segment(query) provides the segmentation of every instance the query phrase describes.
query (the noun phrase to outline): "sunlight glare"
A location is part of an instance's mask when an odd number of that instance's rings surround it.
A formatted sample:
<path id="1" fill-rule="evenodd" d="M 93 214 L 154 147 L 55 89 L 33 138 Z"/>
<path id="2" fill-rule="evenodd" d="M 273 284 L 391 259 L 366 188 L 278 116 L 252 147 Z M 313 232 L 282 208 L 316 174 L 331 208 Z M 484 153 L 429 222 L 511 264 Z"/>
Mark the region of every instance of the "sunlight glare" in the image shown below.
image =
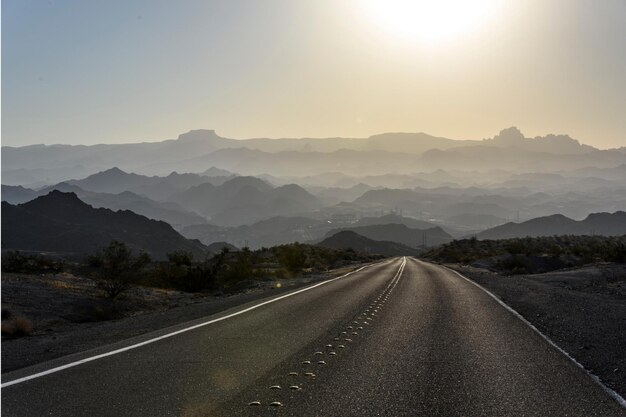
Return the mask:
<path id="1" fill-rule="evenodd" d="M 477 28 L 496 12 L 500 2 L 499 0 L 386 0 L 363 0 L 362 4 L 371 18 L 382 30 L 391 34 L 430 43 L 453 38 L 469 32 Z"/>

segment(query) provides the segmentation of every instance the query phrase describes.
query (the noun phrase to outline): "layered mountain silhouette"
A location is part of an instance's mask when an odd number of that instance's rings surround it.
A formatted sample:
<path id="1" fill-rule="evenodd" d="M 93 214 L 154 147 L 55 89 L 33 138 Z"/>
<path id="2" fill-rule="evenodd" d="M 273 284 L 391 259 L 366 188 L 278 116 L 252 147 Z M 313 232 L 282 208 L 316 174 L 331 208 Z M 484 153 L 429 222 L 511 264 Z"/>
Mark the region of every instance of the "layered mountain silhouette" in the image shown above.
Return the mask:
<path id="1" fill-rule="evenodd" d="M 115 194 L 127 191 L 146 196 L 152 199 L 161 201 L 169 199 L 175 194 L 194 186 L 206 183 L 220 184 L 233 177 L 232 175 L 209 176 L 205 175 L 185 173 L 181 174 L 173 172 L 166 176 L 162 177 L 141 175 L 133 173 L 128 173 L 116 167 L 93 174 L 81 180 L 71 180 L 67 181 L 68 184 L 77 186 L 84 190 L 105 193 L 111 193 Z M 207 171 L 212 172 L 211 167 Z M 221 169 L 217 171 L 221 173 Z"/>
<path id="2" fill-rule="evenodd" d="M 484 139 L 482 144 L 490 146 L 504 147 L 508 147 L 535 152 L 543 152 L 566 155 L 586 154 L 595 151 L 597 148 L 582 144 L 578 141 L 566 135 L 555 135 L 551 134 L 543 137 L 529 138 L 525 138 L 521 131 L 516 127 L 511 127 L 503 130 L 491 139 Z"/>
<path id="3" fill-rule="evenodd" d="M 379 217 L 367 217 L 361 219 L 350 226 L 339 228 L 334 224 L 308 217 L 291 217 L 279 216 L 260 221 L 250 225 L 244 225 L 236 227 L 226 227 L 209 224 L 203 224 L 187 226 L 181 230 L 181 234 L 189 238 L 197 239 L 205 244 L 209 244 L 219 241 L 227 241 L 241 246 L 245 245 L 254 248 L 269 246 L 293 242 L 309 242 L 316 243 L 343 230 L 350 230 L 373 240 L 391 241 L 414 247 L 420 247 L 425 244 L 429 246 L 449 242 L 452 238 L 448 233 L 439 227 L 434 227 L 430 223 L 393 214 L 389 214 Z"/>
<path id="4" fill-rule="evenodd" d="M 12 204 L 18 204 L 26 202 L 32 200 L 38 196 L 38 192 L 32 189 L 19 186 L 15 186 L 1 185 L 1 194 L 2 200 Z"/>
<path id="5" fill-rule="evenodd" d="M 318 243 L 319 246 L 335 249 L 352 249 L 358 252 L 362 252 L 378 254 L 387 256 L 410 255 L 408 256 L 416 255 L 418 251 L 410 247 L 396 242 L 382 241 L 377 241 L 363 236 L 353 231 L 348 230 L 340 231 Z"/>
<path id="6" fill-rule="evenodd" d="M 305 138 L 236 140 L 221 137 L 212 130 L 194 130 L 181 135 L 176 139 L 159 142 L 82 146 L 58 145 L 35 145 L 23 147 L 2 147 L 2 175 L 13 181 L 19 176 L 33 183 L 45 181 L 52 183 L 83 176 L 86 171 L 101 170 L 113 166 L 129 171 L 152 175 L 166 175 L 173 171 L 194 172 L 205 172 L 209 167 L 245 175 L 267 174 L 281 176 L 299 175 L 304 176 L 318 175 L 330 172 L 364 176 L 414 172 L 416 166 L 426 170 L 439 169 L 454 169 L 477 170 L 502 169 L 515 170 L 576 169 L 590 166 L 609 168 L 626 162 L 624 152 L 618 149 L 604 151 L 582 144 L 566 135 L 548 135 L 544 137 L 526 138 L 517 128 L 512 127 L 502 131 L 491 139 L 477 140 L 456 140 L 432 136 L 424 133 L 388 133 L 362 138 L 335 138 L 315 139 Z M 5 180 L 5 184 L 14 185 L 28 183 L 24 181 L 9 182 Z"/>
<path id="7" fill-rule="evenodd" d="M 410 228 L 403 224 L 391 224 L 377 224 L 365 226 L 359 226 L 332 230 L 327 233 L 327 236 L 331 236 L 342 230 L 352 231 L 360 235 L 376 241 L 389 241 L 403 244 L 410 247 L 433 246 L 450 242 L 453 237 L 439 227 L 435 227 L 423 230 Z"/>
<path id="8" fill-rule="evenodd" d="M 460 227 L 475 229 L 485 229 L 497 226 L 507 222 L 504 218 L 488 214 L 464 213 L 451 216 L 446 219 L 449 222 Z"/>
<path id="9" fill-rule="evenodd" d="M 331 187 L 309 186 L 304 186 L 308 191 L 317 197 L 326 204 L 329 205 L 336 204 L 345 201 L 352 201 L 368 191 L 377 188 L 366 184 L 361 183 L 346 187 Z"/>
<path id="10" fill-rule="evenodd" d="M 129 210 L 153 219 L 165 221 L 188 236 L 201 239 L 204 243 L 223 242 L 254 247 L 299 241 L 320 241 L 330 230 L 351 229 L 375 240 L 397 240 L 411 246 L 429 245 L 476 233 L 513 220 L 517 222 L 559 213 L 573 219 L 583 219 L 591 213 L 626 210 L 626 153 L 621 149 L 601 150 L 582 144 L 565 134 L 528 138 L 518 129 L 513 127 L 503 130 L 492 138 L 480 140 L 455 140 L 418 133 L 387 133 L 366 138 L 303 138 L 235 140 L 221 137 L 213 130 L 195 130 L 162 142 L 88 146 L 42 145 L 3 148 L 2 157 L 3 182 L 2 199 L 12 204 L 21 204 L 56 190 L 72 192 L 89 205 L 117 210 Z"/>
<path id="11" fill-rule="evenodd" d="M 426 221 L 405 217 L 394 213 L 390 213 L 379 217 L 364 217 L 358 220 L 355 224 L 355 226 L 371 226 L 375 225 L 398 224 L 404 225 L 409 228 L 418 229 L 428 229 L 433 228 L 433 224 Z"/>
<path id="12" fill-rule="evenodd" d="M 571 170 L 589 166 L 608 168 L 623 163 L 623 153 L 615 150 L 595 150 L 587 153 L 571 154 L 561 154 L 535 151 L 523 148 L 480 145 L 476 146 L 460 147 L 447 150 L 432 149 L 422 154 L 418 162 L 420 166 L 428 170 L 437 169 L 451 170 L 461 168 L 468 171 L 505 170 L 516 172 L 555 170 Z"/>
<path id="13" fill-rule="evenodd" d="M 622 211 L 611 213 L 597 213 L 591 214 L 583 220 L 577 221 L 559 214 L 537 218 L 520 223 L 507 223 L 500 226 L 489 229 L 477 234 L 478 239 L 501 239 L 525 237 L 533 237 L 559 235 L 593 235 L 620 236 L 626 234 L 626 212 Z"/>
<path id="14" fill-rule="evenodd" d="M 112 240 L 122 241 L 136 251 L 142 250 L 147 252 L 155 259 L 164 259 L 167 253 L 176 250 L 190 251 L 195 257 L 202 259 L 207 251 L 206 247 L 199 242 L 186 239 L 165 222 L 152 220 L 127 210 L 117 212 L 102 208 L 94 208 L 80 200 L 75 193 L 65 193 L 55 190 L 44 196 L 39 197 L 29 202 L 17 205 L 2 202 L 2 250 L 18 250 L 52 252 L 69 256 L 82 256 L 95 253 Z"/>
<path id="15" fill-rule="evenodd" d="M 182 229 L 181 234 L 191 239 L 197 239 L 208 245 L 214 242 L 224 241 L 233 243 L 240 246 L 248 246 L 252 248 L 266 247 L 295 242 L 307 242 L 315 240 L 323 236 L 332 227 L 326 222 L 306 217 L 294 217 L 276 216 L 248 225 L 233 227 L 226 227 L 209 224 L 191 225 Z"/>
<path id="16" fill-rule="evenodd" d="M 226 250 L 230 252 L 235 252 L 239 250 L 237 247 L 227 242 L 214 242 L 207 246 L 207 252 L 212 255 L 214 255 L 224 250 Z"/>
<path id="17" fill-rule="evenodd" d="M 65 183 L 60 183 L 37 191 L 17 186 L 8 186 L 2 185 L 2 200 L 14 204 L 19 204 L 32 200 L 37 197 L 45 195 L 54 190 L 74 193 L 84 202 L 96 208 L 108 208 L 112 210 L 129 210 L 152 219 L 164 221 L 177 228 L 206 222 L 205 218 L 193 212 L 185 210 L 177 204 L 172 202 L 158 202 L 144 196 L 128 191 L 124 191 L 117 194 L 93 192 L 84 190 L 76 185 Z"/>
<path id="18" fill-rule="evenodd" d="M 293 215 L 315 211 L 321 207 L 321 201 L 298 185 L 293 184 L 275 187 L 260 179 L 253 177 L 236 177 L 218 186 L 206 183 L 190 188 L 172 198 L 185 208 L 210 217 L 211 223 L 227 226 L 236 226 L 251 223 L 279 215 Z"/>
<path id="19" fill-rule="evenodd" d="M 567 183 L 559 181 L 554 184 L 545 179 L 541 184 L 534 187 L 530 185 L 493 188 L 457 188 L 453 189 L 437 188 L 427 190 L 421 189 L 384 189 L 367 191 L 350 205 L 352 211 L 375 210 L 398 210 L 411 216 L 426 219 L 436 219 L 450 232 L 469 226 L 475 230 L 481 230 L 516 219 L 530 219 L 556 213 L 575 218 L 583 218 L 591 213 L 603 211 L 613 212 L 623 210 L 626 199 L 626 189 L 621 182 L 614 182 L 610 185 L 598 186 L 585 186 L 578 182 Z M 532 192 L 544 188 L 547 192 Z M 592 180 L 588 178 L 582 183 Z"/>
<path id="20" fill-rule="evenodd" d="M 322 238 L 330 229 L 396 223 L 415 229 L 425 229 L 441 225 L 446 232 L 458 237 L 505 223 L 513 219 L 529 219 L 556 213 L 579 219 L 593 212 L 624 210 L 626 170 L 624 164 L 611 168 L 588 168 L 556 173 L 492 174 L 500 181 L 497 187 L 477 187 L 443 186 L 430 188 L 420 187 L 410 189 L 375 188 L 365 184 L 347 189 L 316 187 L 304 188 L 294 184 L 275 186 L 257 177 L 207 177 L 202 175 L 173 173 L 163 177 L 127 173 L 117 168 L 106 170 L 79 180 L 73 180 L 36 190 L 18 186 L 2 186 L 2 199 L 13 204 L 23 203 L 54 190 L 76 193 L 80 199 L 95 207 L 130 210 L 153 219 L 166 221 L 177 229 L 189 226 L 201 228 L 209 222 L 224 229 L 217 234 L 212 231 L 199 233 L 207 244 L 219 240 L 241 243 L 246 241 L 262 245 L 285 243 L 290 239 L 307 241 Z M 257 233 L 253 224 L 276 217 L 299 217 L 314 220 L 317 225 L 287 230 L 277 223 L 274 231 Z M 353 212 L 354 224 L 324 223 L 336 215 Z M 396 214 L 372 215 L 391 211 L 406 213 L 405 218 Z M 435 172 L 432 177 L 447 178 L 443 172 Z M 231 229 L 248 224 L 250 229 Z M 408 180 L 409 176 L 392 176 Z"/>
<path id="21" fill-rule="evenodd" d="M 521 204 L 518 197 L 498 196 L 490 195 L 490 191 L 486 190 L 484 195 L 474 195 L 462 193 L 452 194 L 446 192 L 442 193 L 437 190 L 430 190 L 426 192 L 407 189 L 380 189 L 367 192 L 353 202 L 358 206 L 366 208 L 399 209 L 409 213 L 422 213 L 429 216 L 446 217 L 467 213 L 476 214 L 487 214 L 506 218 L 514 212 L 514 207 L 519 207 Z"/>

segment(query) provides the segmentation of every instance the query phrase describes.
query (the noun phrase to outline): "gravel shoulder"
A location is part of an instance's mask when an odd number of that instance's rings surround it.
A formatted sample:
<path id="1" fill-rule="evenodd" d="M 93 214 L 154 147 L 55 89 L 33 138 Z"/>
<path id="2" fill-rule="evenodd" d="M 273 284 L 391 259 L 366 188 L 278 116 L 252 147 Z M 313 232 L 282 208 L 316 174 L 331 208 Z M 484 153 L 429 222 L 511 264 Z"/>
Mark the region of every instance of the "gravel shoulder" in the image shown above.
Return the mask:
<path id="1" fill-rule="evenodd" d="M 361 264 L 329 271 L 323 274 L 305 276 L 276 281 L 261 281 L 251 282 L 248 288 L 232 295 L 204 294 L 194 294 L 177 291 L 138 287 L 119 297 L 114 303 L 104 298 L 92 280 L 67 274 L 55 274 L 37 275 L 2 273 L 2 294 L 3 326 L 18 317 L 26 317 L 32 324 L 32 331 L 29 335 L 18 337 L 3 333 L 1 347 L 1 372 L 5 373 L 60 357 L 117 342 L 143 334 L 207 316 L 253 301 L 287 292 L 309 284 L 344 274 L 357 268 Z"/>
<path id="2" fill-rule="evenodd" d="M 523 316 L 591 372 L 600 378 L 604 384 L 626 398 L 626 264 L 599 264 L 587 267 L 532 275 L 501 275 L 479 268 L 457 265 L 447 265 L 488 289 Z"/>

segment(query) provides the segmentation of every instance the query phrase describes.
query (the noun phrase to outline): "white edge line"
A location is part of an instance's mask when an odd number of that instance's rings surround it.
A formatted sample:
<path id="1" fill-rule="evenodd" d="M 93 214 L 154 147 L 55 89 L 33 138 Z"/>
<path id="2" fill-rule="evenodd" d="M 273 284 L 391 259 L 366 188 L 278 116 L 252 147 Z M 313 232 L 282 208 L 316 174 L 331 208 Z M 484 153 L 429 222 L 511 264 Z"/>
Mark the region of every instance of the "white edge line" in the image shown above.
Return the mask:
<path id="1" fill-rule="evenodd" d="M 2 383 L 0 387 L 4 388 L 54 373 L 86 363 L 134 349 L 183 333 L 205 326 L 231 318 L 291 296 L 307 291 L 320 286 L 351 275 L 371 266 L 376 265 L 376 263 L 363 266 L 338 277 L 323 281 L 318 283 L 260 303 L 224 316 L 220 317 L 153 338 L 128 346 L 86 358 L 66 364 L 10 381 Z"/>
<path id="2" fill-rule="evenodd" d="M 623 407 L 626 408 L 626 401 L 622 396 L 612 389 L 604 384 L 599 377 L 595 375 L 588 370 L 573 357 L 544 334 L 518 312 L 504 302 L 494 294 L 481 285 L 466 277 L 457 271 L 444 265 L 440 265 L 474 285 L 483 291 L 496 301 L 502 306 L 528 326 L 547 342 L 554 348 L 569 359 L 574 364 L 588 375 L 590 378 Z"/>

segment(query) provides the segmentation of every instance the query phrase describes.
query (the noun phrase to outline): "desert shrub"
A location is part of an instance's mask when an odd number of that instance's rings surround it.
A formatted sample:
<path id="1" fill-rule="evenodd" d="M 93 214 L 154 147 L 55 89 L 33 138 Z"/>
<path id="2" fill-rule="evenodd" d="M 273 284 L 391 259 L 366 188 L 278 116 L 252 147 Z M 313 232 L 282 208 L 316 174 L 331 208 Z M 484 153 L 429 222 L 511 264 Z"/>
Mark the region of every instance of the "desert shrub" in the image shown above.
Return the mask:
<path id="1" fill-rule="evenodd" d="M 33 327 L 32 322 L 23 316 L 13 316 L 8 320 L 2 323 L 1 327 L 1 331 L 3 335 L 11 336 L 16 337 L 26 336 L 32 333 Z"/>
<path id="2" fill-rule="evenodd" d="M 168 262 L 173 264 L 177 266 L 190 266 L 193 261 L 193 255 L 190 251 L 180 250 L 175 251 L 167 254 Z"/>
<path id="3" fill-rule="evenodd" d="M 620 241 L 609 250 L 607 256 L 608 260 L 619 263 L 626 263 L 626 242 Z"/>
<path id="4" fill-rule="evenodd" d="M 150 261 L 149 256 L 143 252 L 135 257 L 125 243 L 117 241 L 113 241 L 99 253 L 90 258 L 90 263 L 97 271 L 98 286 L 103 289 L 108 297 L 113 299 L 129 289 L 137 279 L 137 276 Z"/>
<path id="5" fill-rule="evenodd" d="M 553 244 L 549 246 L 548 251 L 549 255 L 554 258 L 559 258 L 564 252 L 562 247 L 558 244 Z"/>
<path id="6" fill-rule="evenodd" d="M 356 262 L 366 262 L 382 258 L 382 256 L 355 252 L 353 249 L 333 249 L 298 243 L 280 245 L 267 250 L 277 262 L 289 271 L 293 273 L 297 273 L 305 269 L 319 272 L 349 264 Z"/>
<path id="7" fill-rule="evenodd" d="M 198 292 L 217 289 L 219 276 L 224 268 L 229 254 L 229 250 L 226 246 L 219 253 L 212 257 L 201 262 L 195 263 L 187 263 L 186 259 L 182 256 L 183 263 L 180 256 L 168 257 L 169 262 L 161 264 L 155 271 L 159 275 L 159 279 L 167 283 L 169 286 L 178 290 L 189 292 Z"/>
<path id="8" fill-rule="evenodd" d="M 176 289 L 189 292 L 197 292 L 215 289 L 216 285 L 216 276 L 214 268 L 208 263 L 201 264 L 188 267 L 176 274 L 171 274 L 169 282 L 173 284 Z"/>
<path id="9" fill-rule="evenodd" d="M 477 242 L 469 239 L 455 240 L 447 244 L 434 248 L 422 255 L 424 258 L 442 262 L 463 263 L 470 263 L 483 259 L 493 257 L 510 255 L 508 259 L 498 263 L 498 267 L 508 272 L 515 273 L 530 273 L 546 271 L 573 265 L 582 265 L 597 262 L 626 262 L 626 236 L 611 237 L 603 236 L 582 236 L 562 235 L 556 236 L 494 240 L 482 240 Z M 527 261 L 521 261 L 526 257 L 548 257 L 541 262 L 541 268 L 535 271 Z"/>
<path id="10" fill-rule="evenodd" d="M 226 288 L 231 287 L 239 281 L 248 280 L 260 276 L 254 267 L 256 255 L 247 248 L 243 248 L 240 252 L 234 253 L 229 262 L 226 262 L 224 266 L 220 269 L 218 279 L 222 287 Z"/>
<path id="11" fill-rule="evenodd" d="M 225 248 L 214 256 L 198 262 L 193 260 L 192 255 L 184 251 L 175 251 L 167 254 L 167 261 L 155 262 L 146 267 L 144 261 L 140 262 L 130 252 L 122 243 L 113 242 L 98 255 L 89 258 L 85 271 L 95 274 L 100 284 L 111 298 L 116 298 L 118 290 L 125 291 L 130 285 L 135 284 L 161 288 L 170 288 L 187 292 L 220 291 L 231 292 L 254 285 L 254 281 L 270 279 L 289 279 L 304 271 L 318 272 L 357 262 L 365 262 L 381 258 L 380 255 L 363 254 L 350 250 L 338 250 L 297 243 L 253 250 L 245 247 L 238 251 L 231 251 Z"/>
<path id="12" fill-rule="evenodd" d="M 522 239 L 518 239 L 507 242 L 503 248 L 510 254 L 515 255 L 525 254 L 529 253 L 530 248 L 526 241 Z"/>
<path id="13" fill-rule="evenodd" d="M 18 273 L 55 273 L 62 272 L 66 266 L 63 261 L 53 260 L 37 254 L 31 255 L 24 254 L 18 251 L 12 251 L 2 256 L 2 271 Z"/>
<path id="14" fill-rule="evenodd" d="M 307 260 L 307 256 L 303 245 L 296 244 L 279 246 L 275 253 L 276 256 L 279 262 L 289 270 L 293 272 L 297 272 L 304 268 L 306 264 Z"/>

